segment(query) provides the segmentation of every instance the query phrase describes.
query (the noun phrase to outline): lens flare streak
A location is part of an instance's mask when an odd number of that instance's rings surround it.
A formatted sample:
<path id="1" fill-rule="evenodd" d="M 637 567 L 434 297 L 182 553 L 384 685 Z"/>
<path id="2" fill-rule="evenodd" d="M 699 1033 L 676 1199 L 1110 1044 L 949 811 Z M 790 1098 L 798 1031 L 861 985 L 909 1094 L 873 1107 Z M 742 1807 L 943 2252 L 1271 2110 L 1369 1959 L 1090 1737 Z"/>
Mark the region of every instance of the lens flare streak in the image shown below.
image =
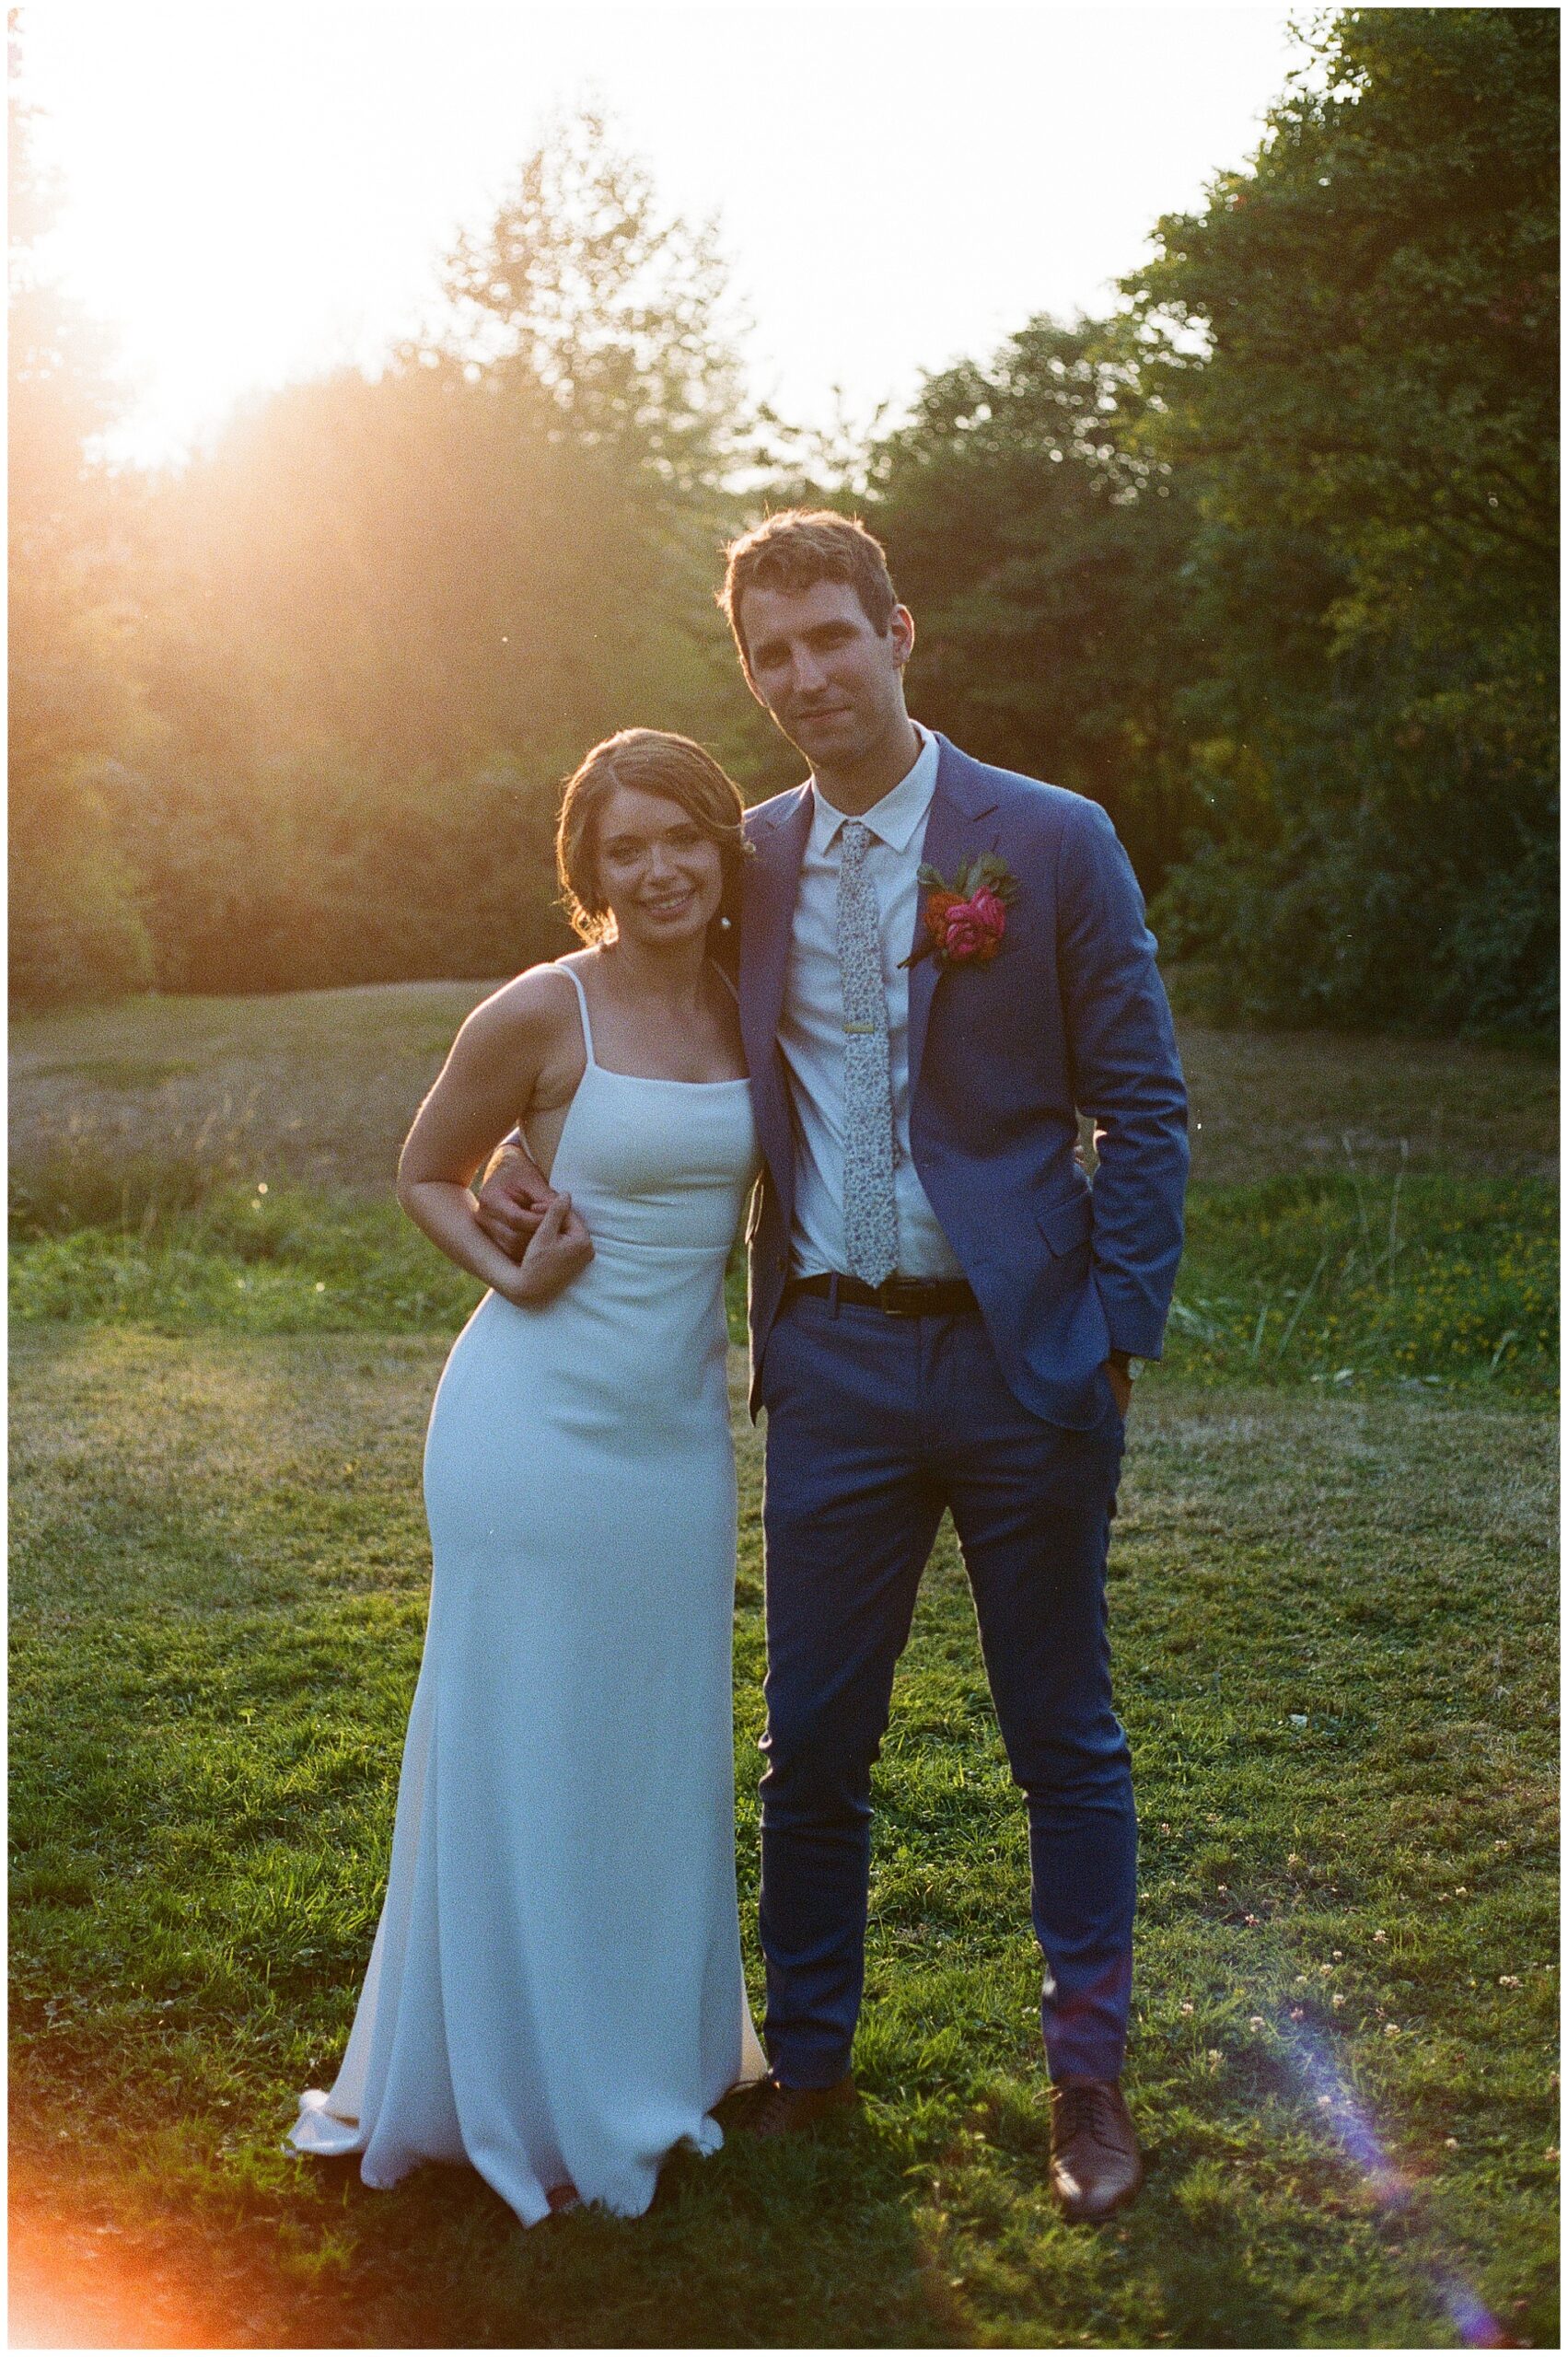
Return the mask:
<path id="1" fill-rule="evenodd" d="M 1362 2175 L 1375 2206 L 1387 2216 L 1407 2212 L 1415 2199 L 1416 2186 L 1386 2153 L 1366 2113 L 1347 2084 L 1327 2045 L 1294 2026 L 1281 2034 L 1292 2066 L 1346 2155 Z M 1432 2283 L 1464 2346 L 1495 2349 L 1509 2345 L 1509 2337 L 1469 2285 L 1449 2269 L 1439 2266 L 1431 2270 Z"/>

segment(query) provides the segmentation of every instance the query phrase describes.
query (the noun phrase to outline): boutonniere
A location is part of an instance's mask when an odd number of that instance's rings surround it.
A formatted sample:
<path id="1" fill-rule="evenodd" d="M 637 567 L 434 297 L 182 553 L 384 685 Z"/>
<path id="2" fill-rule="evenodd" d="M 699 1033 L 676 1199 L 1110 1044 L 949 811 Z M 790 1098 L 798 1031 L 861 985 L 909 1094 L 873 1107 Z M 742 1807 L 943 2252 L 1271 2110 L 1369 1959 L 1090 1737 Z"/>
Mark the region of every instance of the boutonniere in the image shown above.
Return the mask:
<path id="1" fill-rule="evenodd" d="M 1006 931 L 1007 911 L 1019 888 L 1004 862 L 993 853 L 985 853 L 973 862 L 963 862 L 950 885 L 933 865 L 921 865 L 917 880 L 926 892 L 923 911 L 925 936 L 902 965 L 910 968 L 927 956 L 934 956 L 941 969 L 964 964 L 991 962 L 1001 946 Z"/>

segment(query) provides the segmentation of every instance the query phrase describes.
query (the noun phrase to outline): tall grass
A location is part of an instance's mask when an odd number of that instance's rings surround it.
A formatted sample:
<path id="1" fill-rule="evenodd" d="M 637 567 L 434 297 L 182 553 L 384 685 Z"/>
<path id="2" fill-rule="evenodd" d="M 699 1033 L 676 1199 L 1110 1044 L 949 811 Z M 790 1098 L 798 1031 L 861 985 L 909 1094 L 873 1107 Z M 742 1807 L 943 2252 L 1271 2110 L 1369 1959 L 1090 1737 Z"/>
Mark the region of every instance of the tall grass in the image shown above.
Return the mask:
<path id="1" fill-rule="evenodd" d="M 244 1186 L 185 1162 L 144 1162 L 108 1173 L 87 1164 L 25 1177 L 14 1187 L 10 1301 L 14 1320 L 129 1323 L 168 1333 L 212 1328 L 254 1332 L 371 1330 L 396 1333 L 455 1332 L 481 1296 L 481 1286 L 434 1249 L 391 1202 L 261 1181 Z"/>
<path id="2" fill-rule="evenodd" d="M 1353 1388 L 1394 1383 L 1436 1389 L 1457 1384 L 1544 1399 L 1553 1391 L 1558 1332 L 1555 1190 L 1539 1179 L 1370 1172 L 1353 1165 L 1337 1173 L 1307 1172 L 1239 1187 L 1194 1186 L 1189 1202 L 1189 1239 L 1168 1330 L 1165 1374 L 1191 1380 Z M 169 1155 L 113 1161 L 80 1155 L 25 1167 L 12 1182 L 11 1307 L 14 1318 L 140 1323 L 157 1330 L 456 1332 L 481 1289 L 429 1246 L 390 1202 L 260 1179 L 244 1184 L 196 1157 Z M 744 1267 L 732 1260 L 729 1293 L 732 1338 L 744 1340 Z"/>
<path id="3" fill-rule="evenodd" d="M 1459 1382 L 1546 1396 L 1554 1388 L 1558 1342 L 1557 1191 L 1540 1179 L 1470 1178 L 1434 1173 L 1372 1175 L 1352 1165 L 1340 1173 L 1303 1173 L 1236 1188 L 1196 1187 L 1190 1201 L 1188 1242 L 1170 1321 L 1167 1365 L 1189 1379 L 1317 1384 L 1341 1387 L 1388 1382 L 1432 1388 Z"/>
<path id="4" fill-rule="evenodd" d="M 106 1149 L 101 1140 L 72 1143 L 56 1139 L 41 1153 L 13 1165 L 9 1175 L 8 1205 L 11 1238 L 24 1242 L 94 1229 L 150 1240 L 180 1213 L 189 1213 L 237 1180 L 228 1156 L 215 1156 L 195 1144 L 119 1155 Z"/>

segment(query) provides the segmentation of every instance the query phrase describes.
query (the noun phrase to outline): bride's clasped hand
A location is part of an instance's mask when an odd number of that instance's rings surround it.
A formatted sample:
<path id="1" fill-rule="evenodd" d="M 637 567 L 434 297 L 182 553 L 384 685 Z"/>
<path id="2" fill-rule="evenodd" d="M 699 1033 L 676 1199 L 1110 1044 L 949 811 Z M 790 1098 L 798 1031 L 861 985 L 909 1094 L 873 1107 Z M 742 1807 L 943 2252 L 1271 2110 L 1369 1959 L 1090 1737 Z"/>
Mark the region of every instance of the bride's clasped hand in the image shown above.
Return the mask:
<path id="1" fill-rule="evenodd" d="M 586 1269 L 593 1258 L 593 1243 L 580 1215 L 574 1209 L 569 1192 L 552 1190 L 545 1200 L 540 1221 L 528 1241 L 521 1262 L 512 1263 L 494 1289 L 517 1306 L 542 1306 Z"/>

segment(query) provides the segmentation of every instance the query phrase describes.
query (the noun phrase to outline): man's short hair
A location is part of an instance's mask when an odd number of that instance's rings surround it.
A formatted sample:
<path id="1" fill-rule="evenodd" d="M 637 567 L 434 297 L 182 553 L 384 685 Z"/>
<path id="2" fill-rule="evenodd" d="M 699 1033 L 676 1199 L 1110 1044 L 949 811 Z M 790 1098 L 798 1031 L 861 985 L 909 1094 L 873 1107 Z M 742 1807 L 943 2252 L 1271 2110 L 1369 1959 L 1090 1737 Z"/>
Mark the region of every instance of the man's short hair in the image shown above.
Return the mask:
<path id="1" fill-rule="evenodd" d="M 725 581 L 716 598 L 729 623 L 744 670 L 750 673 L 749 654 L 738 614 L 743 591 L 756 586 L 796 595 L 824 580 L 846 583 L 854 588 L 866 617 L 878 634 L 886 634 L 898 600 L 882 545 L 859 521 L 830 511 L 791 509 L 772 515 L 728 546 Z"/>

